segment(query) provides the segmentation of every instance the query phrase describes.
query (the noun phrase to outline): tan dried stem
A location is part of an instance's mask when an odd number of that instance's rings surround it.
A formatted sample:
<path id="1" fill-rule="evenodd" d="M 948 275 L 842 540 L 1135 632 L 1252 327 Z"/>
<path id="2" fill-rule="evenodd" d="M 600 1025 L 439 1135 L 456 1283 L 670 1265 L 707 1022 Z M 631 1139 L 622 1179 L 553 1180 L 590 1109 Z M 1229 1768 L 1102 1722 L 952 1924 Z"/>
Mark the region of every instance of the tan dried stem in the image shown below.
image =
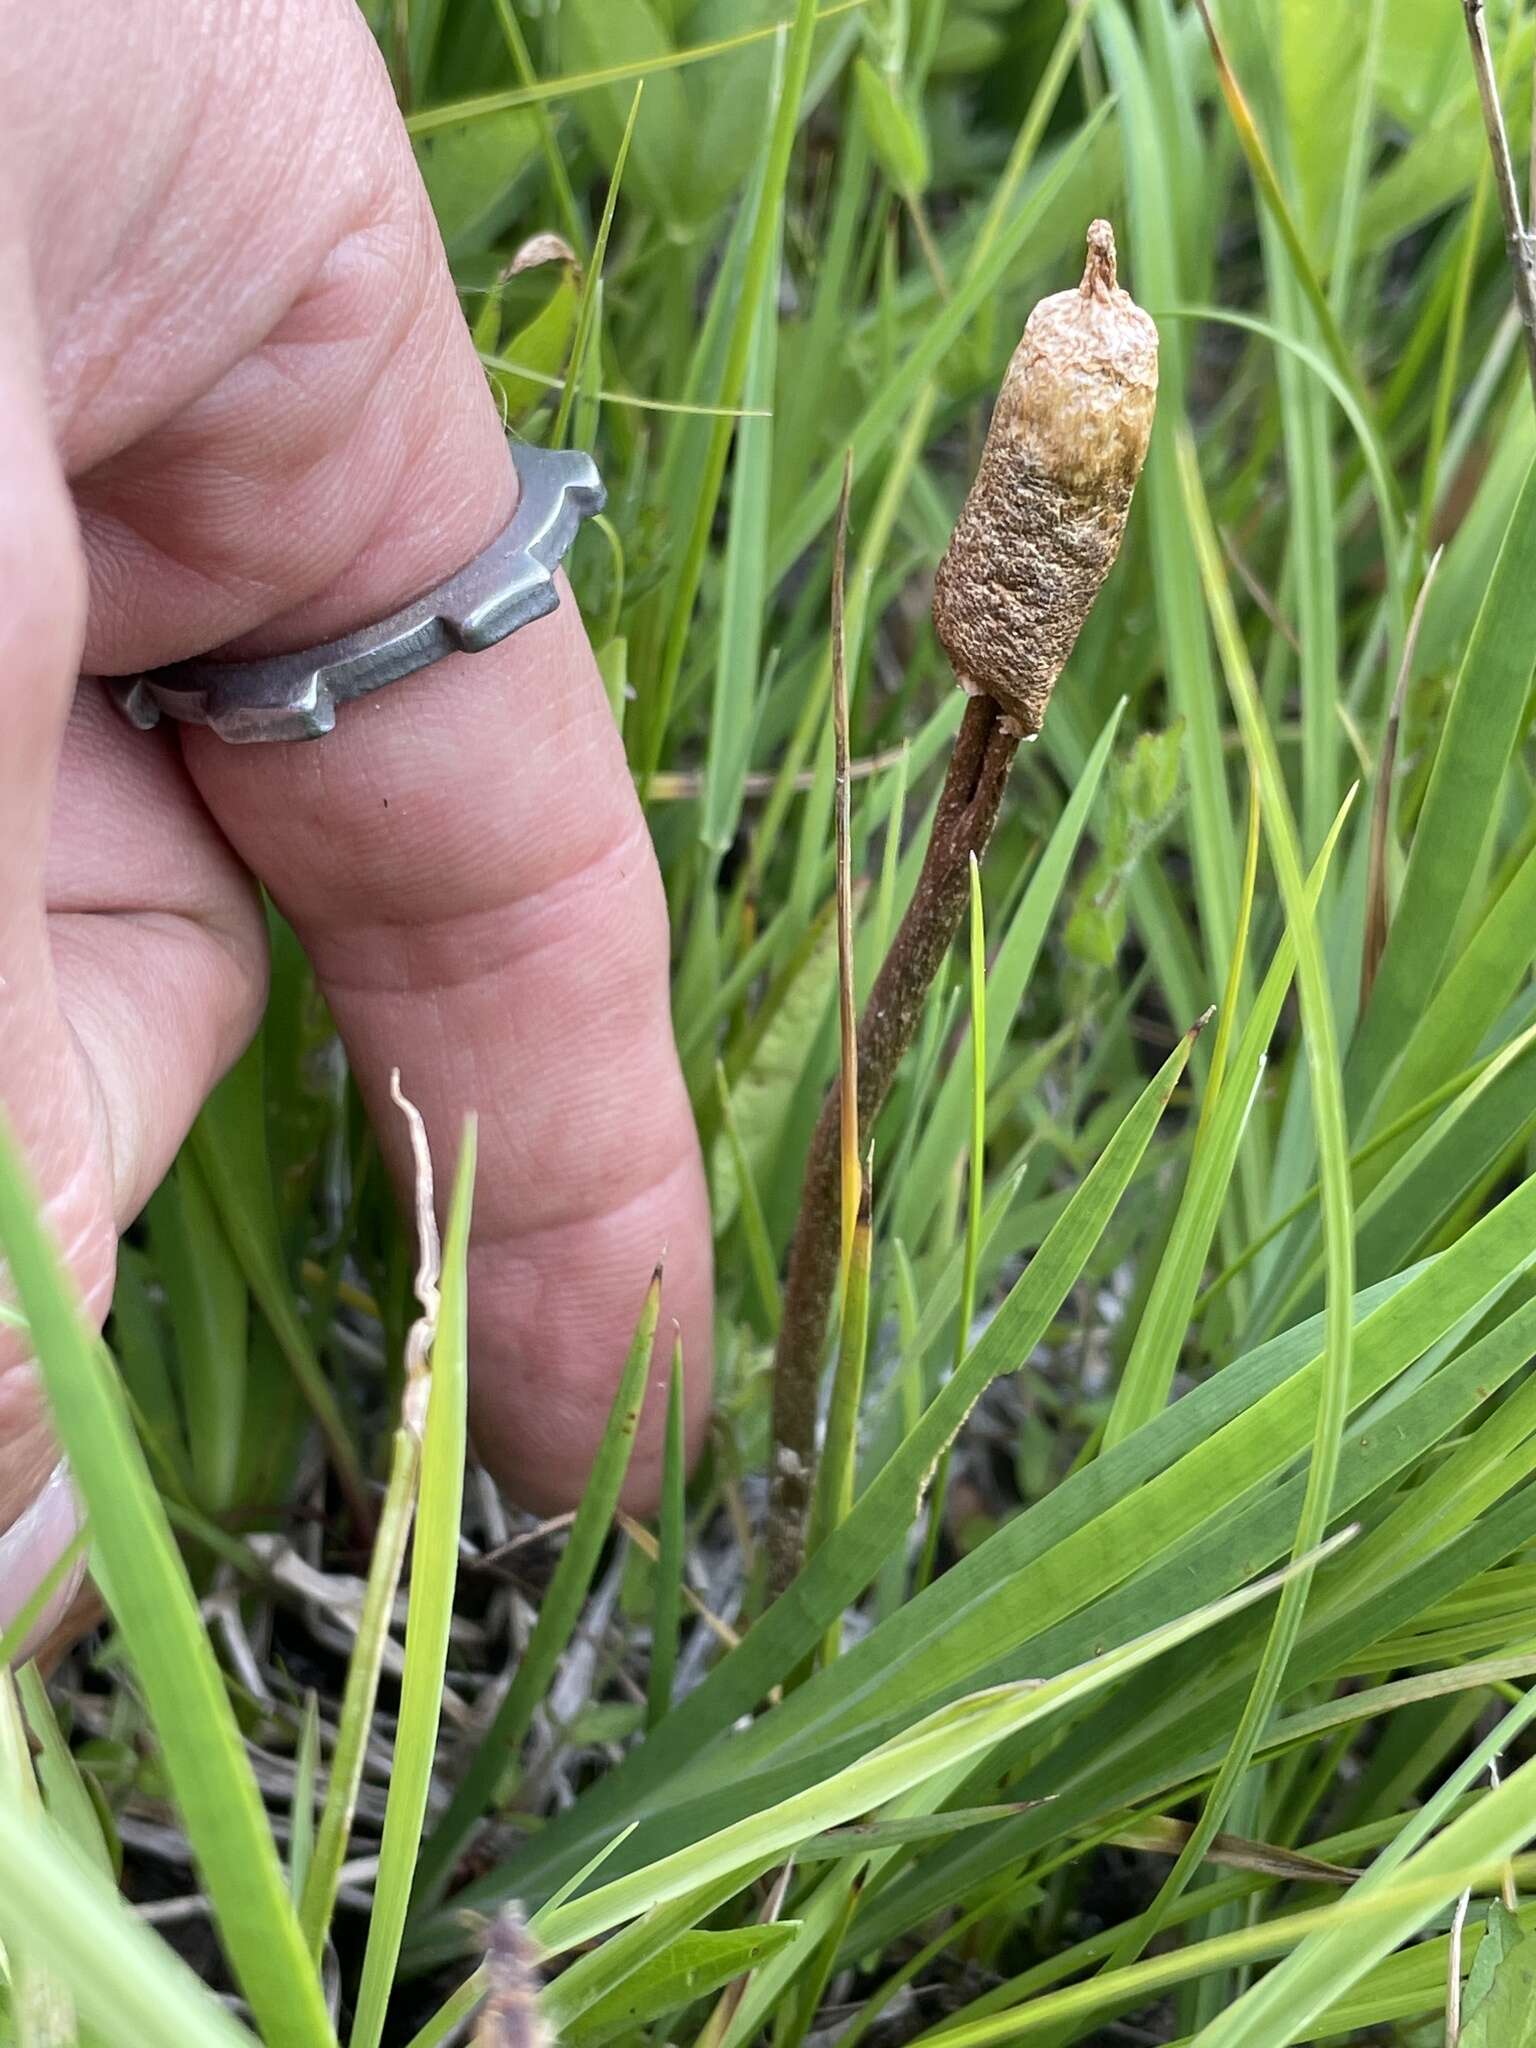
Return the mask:
<path id="1" fill-rule="evenodd" d="M 914 894 L 871 990 L 857 1033 L 857 1099 L 861 1143 L 867 1143 L 969 901 L 969 858 L 981 858 L 990 840 L 1020 737 L 991 698 L 977 697 L 968 705 L 955 744 Z M 841 1098 L 836 1087 L 828 1093 L 811 1141 L 790 1257 L 775 1364 L 772 1425 L 774 1452 L 767 1536 L 770 1596 L 781 1593 L 799 1569 L 815 1468 L 817 1397 L 841 1236 Z"/>
<path id="2" fill-rule="evenodd" d="M 415 1292 L 422 1313 L 411 1325 L 404 1342 L 405 1387 L 402 1404 L 402 1422 L 419 1442 L 423 1434 L 430 1391 L 430 1355 L 435 1340 L 440 1309 L 441 1245 L 436 1218 L 433 1168 L 425 1124 L 417 1107 L 403 1094 L 398 1067 L 390 1072 L 390 1096 L 405 1118 L 410 1136 L 414 1169 L 414 1205 L 418 1252 Z"/>
<path id="3" fill-rule="evenodd" d="M 1488 37 L 1483 0 L 1463 0 L 1463 13 L 1504 228 L 1506 247 L 1525 344 L 1532 387 L 1536 396 L 1536 239 L 1526 226 Z"/>

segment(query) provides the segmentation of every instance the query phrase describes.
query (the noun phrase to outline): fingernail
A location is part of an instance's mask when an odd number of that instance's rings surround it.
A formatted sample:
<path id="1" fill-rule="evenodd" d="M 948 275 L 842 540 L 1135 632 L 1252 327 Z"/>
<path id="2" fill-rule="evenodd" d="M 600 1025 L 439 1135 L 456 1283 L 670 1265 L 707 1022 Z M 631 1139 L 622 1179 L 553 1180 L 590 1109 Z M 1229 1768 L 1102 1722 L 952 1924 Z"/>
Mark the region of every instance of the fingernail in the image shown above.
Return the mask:
<path id="1" fill-rule="evenodd" d="M 35 1499 L 0 1537 L 0 1635 L 5 1635 L 80 1530 L 81 1516 L 66 1460 L 59 1460 Z M 36 1651 L 63 1618 L 78 1591 L 85 1573 L 85 1558 L 82 1554 L 50 1597 L 13 1659 L 19 1664 Z"/>

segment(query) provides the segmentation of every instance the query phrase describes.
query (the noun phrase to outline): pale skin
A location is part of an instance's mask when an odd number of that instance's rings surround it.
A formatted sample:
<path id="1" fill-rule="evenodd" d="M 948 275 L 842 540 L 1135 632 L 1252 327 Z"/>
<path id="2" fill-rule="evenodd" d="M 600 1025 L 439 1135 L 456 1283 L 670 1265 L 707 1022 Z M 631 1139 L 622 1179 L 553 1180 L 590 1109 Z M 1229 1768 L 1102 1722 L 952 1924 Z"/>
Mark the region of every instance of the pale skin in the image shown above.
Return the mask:
<path id="1" fill-rule="evenodd" d="M 387 1098 L 396 1065 L 446 1170 L 466 1110 L 481 1118 L 471 1268 L 472 1419 L 478 1451 L 517 1501 L 553 1510 L 577 1499 L 651 1268 L 666 1249 L 662 1342 L 682 1331 L 694 1445 L 707 1416 L 711 1273 L 704 1179 L 668 1015 L 666 908 L 644 821 L 573 601 L 489 653 L 452 659 L 348 708 L 320 742 L 232 747 L 193 729 L 134 734 L 94 682 L 215 649 L 251 653 L 307 646 L 388 613 L 471 558 L 507 519 L 516 491 L 499 420 L 474 355 L 382 63 L 351 0 L 83 0 L 59 10 L 0 0 L 0 1093 L 88 1312 L 99 1323 L 110 1305 L 117 1241 L 166 1170 L 202 1101 L 257 1027 L 267 972 L 257 884 L 266 887 L 306 947 L 401 1189 L 410 1175 L 406 1129 Z M 0 1327 L 0 1628 L 70 1536 L 67 1492 L 38 1496 L 59 1454 L 24 1340 Z M 660 1352 L 628 1494 L 643 1509 L 658 1484 Z"/>

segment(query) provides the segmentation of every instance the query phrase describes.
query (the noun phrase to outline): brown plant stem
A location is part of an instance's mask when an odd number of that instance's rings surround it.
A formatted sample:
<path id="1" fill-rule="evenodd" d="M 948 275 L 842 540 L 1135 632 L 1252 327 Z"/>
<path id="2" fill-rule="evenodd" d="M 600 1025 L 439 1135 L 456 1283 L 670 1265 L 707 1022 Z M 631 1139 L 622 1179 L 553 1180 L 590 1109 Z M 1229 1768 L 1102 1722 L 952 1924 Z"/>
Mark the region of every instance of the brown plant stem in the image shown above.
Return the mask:
<path id="1" fill-rule="evenodd" d="M 1021 739 L 991 698 L 972 698 L 957 735 L 914 894 L 871 990 L 857 1033 L 860 1146 L 865 1149 L 903 1057 L 914 1040 L 928 994 L 962 920 L 969 897 L 969 857 L 982 857 L 995 826 L 1007 778 Z M 817 1400 L 831 1298 L 837 1275 L 841 1232 L 841 1125 L 839 1091 L 835 1083 L 826 1096 L 810 1146 L 790 1256 L 774 1370 L 772 1437 L 774 1447 L 767 1540 L 770 1599 L 784 1591 L 800 1567 L 814 1476 Z"/>
<path id="2" fill-rule="evenodd" d="M 1519 310 L 1533 390 L 1536 394 L 1536 242 L 1524 219 L 1486 26 L 1484 0 L 1463 0 L 1464 17 L 1503 224 L 1516 304 Z"/>

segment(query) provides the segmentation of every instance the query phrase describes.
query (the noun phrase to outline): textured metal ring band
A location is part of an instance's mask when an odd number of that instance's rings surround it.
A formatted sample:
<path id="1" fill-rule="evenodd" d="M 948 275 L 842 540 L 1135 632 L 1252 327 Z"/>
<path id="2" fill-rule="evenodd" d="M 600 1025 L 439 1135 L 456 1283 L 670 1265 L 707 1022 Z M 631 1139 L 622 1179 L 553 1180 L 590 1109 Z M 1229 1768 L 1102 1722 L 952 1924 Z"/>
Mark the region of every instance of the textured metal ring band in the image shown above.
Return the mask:
<path id="1" fill-rule="evenodd" d="M 109 689 L 131 723 L 146 730 L 164 717 L 207 726 L 227 742 L 285 741 L 318 737 L 332 730 L 338 705 L 408 676 L 454 652 L 482 652 L 559 605 L 554 573 L 584 518 L 601 511 L 606 495 L 593 459 L 583 452 L 546 450 L 508 438 L 521 490 L 512 520 L 484 551 L 449 578 L 389 617 L 312 649 L 248 661 L 190 660 L 134 677 L 109 680 Z"/>

